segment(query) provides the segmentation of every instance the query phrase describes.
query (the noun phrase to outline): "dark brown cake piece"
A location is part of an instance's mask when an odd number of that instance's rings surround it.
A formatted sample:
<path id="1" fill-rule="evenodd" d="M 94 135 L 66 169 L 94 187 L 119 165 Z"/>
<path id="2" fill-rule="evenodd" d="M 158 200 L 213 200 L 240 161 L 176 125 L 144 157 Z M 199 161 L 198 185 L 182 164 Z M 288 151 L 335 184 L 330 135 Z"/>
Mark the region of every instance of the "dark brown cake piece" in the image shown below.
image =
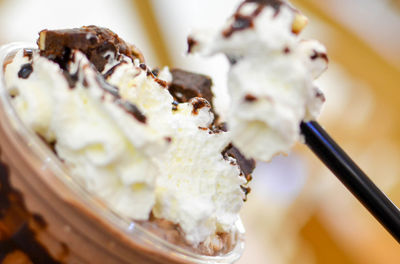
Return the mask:
<path id="1" fill-rule="evenodd" d="M 213 94 L 211 90 L 212 82 L 211 78 L 205 75 L 195 73 L 186 71 L 179 69 L 172 69 L 171 71 L 173 78 L 172 82 L 169 87 L 169 91 L 175 99 L 177 101 L 181 103 L 184 102 L 188 102 L 192 98 L 196 97 L 200 97 L 204 98 L 212 105 Z"/>
<path id="2" fill-rule="evenodd" d="M 124 54 L 132 59 L 139 59 L 142 63 L 144 60 L 142 53 L 134 46 L 125 42 L 124 40 L 120 39 L 118 35 L 108 29 L 94 26 L 83 26 L 85 27 L 71 29 L 57 30 L 42 30 L 39 34 L 39 38 L 37 42 L 42 55 L 50 59 L 58 62 L 67 60 L 72 49 L 76 49 L 82 51 L 100 72 L 103 71 L 104 67 L 108 61 L 107 53 L 111 52 L 115 57 L 120 54 Z"/>

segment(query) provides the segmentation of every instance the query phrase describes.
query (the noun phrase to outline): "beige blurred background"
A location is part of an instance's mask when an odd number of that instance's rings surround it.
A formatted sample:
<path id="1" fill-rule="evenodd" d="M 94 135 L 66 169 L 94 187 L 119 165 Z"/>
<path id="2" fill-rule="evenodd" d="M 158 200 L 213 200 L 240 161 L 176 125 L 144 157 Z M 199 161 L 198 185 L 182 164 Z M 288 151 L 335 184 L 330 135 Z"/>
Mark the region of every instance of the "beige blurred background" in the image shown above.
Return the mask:
<path id="1" fill-rule="evenodd" d="M 400 205 L 400 0 L 292 0 L 294 4 L 309 17 L 310 22 L 302 37 L 307 38 L 316 38 L 327 46 L 330 59 L 330 68 L 319 81 L 319 86 L 326 92 L 327 102 L 319 121 L 348 152 L 364 170 L 390 197 L 394 202 Z M 321 263 L 382 264 L 400 263 L 400 247 L 319 161 L 304 146 L 300 145 L 286 157 L 278 157 L 268 164 L 258 164 L 252 185 L 253 190 L 243 210 L 242 216 L 247 232 L 247 245 L 245 253 L 239 263 L 266 263 L 281 264 L 292 263 L 317 264 Z M 93 24 L 110 28 L 127 40 L 137 45 L 144 53 L 150 66 L 170 65 L 208 74 L 213 77 L 216 101 L 224 109 L 226 87 L 224 76 L 228 65 L 223 57 L 205 59 L 185 55 L 187 34 L 193 29 L 219 26 L 237 6 L 239 0 L 73 0 L 0 0 L 0 44 L 12 41 L 36 41 L 38 30 L 71 27 Z"/>

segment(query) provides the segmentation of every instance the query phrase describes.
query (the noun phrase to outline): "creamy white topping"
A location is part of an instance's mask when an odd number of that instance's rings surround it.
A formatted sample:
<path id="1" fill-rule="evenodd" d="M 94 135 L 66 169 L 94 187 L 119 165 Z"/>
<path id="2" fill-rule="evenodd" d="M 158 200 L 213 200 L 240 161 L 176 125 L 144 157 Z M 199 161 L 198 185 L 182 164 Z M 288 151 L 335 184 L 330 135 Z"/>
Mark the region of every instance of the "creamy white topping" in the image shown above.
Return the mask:
<path id="1" fill-rule="evenodd" d="M 202 242 L 212 248 L 219 243 L 217 232 L 233 232 L 234 223 L 238 220 L 238 213 L 243 203 L 244 193 L 240 186 L 246 183 L 234 158 L 224 158 L 221 153 L 230 142 L 230 133 L 221 131 L 215 132 L 208 129 L 214 118 L 207 101 L 201 98 L 194 98 L 191 102 L 178 104 L 173 111 L 173 98 L 164 86 L 172 77 L 167 68 L 160 72 L 159 77 L 165 80 L 156 79 L 145 66 L 122 56 L 119 62 L 112 60 L 105 68 L 106 82 L 80 51 L 73 51 L 73 58 L 67 68 L 74 81 L 71 88 L 60 66 L 35 52 L 31 61 L 20 51 L 6 68 L 6 84 L 11 94 L 15 95 L 13 100 L 19 114 L 26 124 L 49 142 L 54 142 L 57 155 L 66 163 L 72 174 L 87 187 L 89 191 L 101 198 L 120 214 L 139 220 L 147 220 L 152 212 L 154 216 L 166 219 L 180 225 L 188 241 L 195 246 Z M 33 71 L 26 79 L 18 77 L 18 73 L 23 65 L 31 62 Z M 145 117 L 145 121 L 129 111 L 134 106 Z"/>
<path id="2" fill-rule="evenodd" d="M 74 52 L 74 60 L 70 65 L 71 72 L 78 72 L 76 85 L 71 88 L 58 65 L 34 53 L 33 62 L 29 62 L 20 51 L 16 56 L 14 60 L 6 69 L 6 85 L 16 95 L 13 100 L 17 110 L 23 120 L 34 130 L 49 142 L 56 140 L 55 149 L 58 155 L 69 167 L 72 173 L 92 192 L 103 198 L 114 209 L 123 215 L 139 219 L 147 219 L 150 212 L 155 202 L 155 179 L 158 174 L 158 169 L 150 157 L 164 150 L 166 143 L 162 134 L 136 119 L 121 106 L 113 95 L 101 88 L 96 71 L 91 65 L 84 55 L 79 52 Z M 33 71 L 28 79 L 18 78 L 18 72 L 24 63 L 32 63 Z"/>
<path id="3" fill-rule="evenodd" d="M 238 219 L 238 213 L 243 203 L 244 193 L 240 186 L 246 183 L 234 158 L 224 159 L 221 153 L 230 142 L 230 133 L 221 131 L 216 134 L 208 128 L 211 124 L 214 118 L 208 102 L 201 98 L 194 98 L 190 102 L 178 104 L 176 110 L 172 110 L 173 99 L 166 88 L 150 86 L 147 79 L 152 78 L 138 65 L 126 64 L 119 66 L 108 79 L 110 83 L 119 87 L 123 97 L 139 106 L 147 116 L 150 124 L 170 134 L 171 142 L 168 149 L 164 155 L 155 158 L 160 170 L 156 186 L 156 203 L 152 213 L 157 217 L 166 219 L 179 224 L 184 231 L 188 241 L 194 244 L 208 240 L 218 232 L 232 232 L 233 225 Z M 172 79 L 165 68 L 158 76 L 168 81 Z M 198 109 L 194 108 L 197 102 L 204 106 Z"/>
<path id="4" fill-rule="evenodd" d="M 324 96 L 314 84 L 313 80 L 319 76 L 326 68 L 327 60 L 325 48 L 319 42 L 312 40 L 303 40 L 294 32 L 305 23 L 304 17 L 287 4 L 281 3 L 279 7 L 275 7 L 249 1 L 242 4 L 237 11 L 236 15 L 229 20 L 227 24 L 222 30 L 213 33 L 201 32 L 194 33 L 191 37 L 195 43 L 191 50 L 207 56 L 219 53 L 224 53 L 230 61 L 231 65 L 228 75 L 228 87 L 231 98 L 230 112 L 228 114 L 228 127 L 232 134 L 234 144 L 247 156 L 266 161 L 278 153 L 288 152 L 299 138 L 299 125 L 302 120 L 316 119 L 324 101 Z"/>

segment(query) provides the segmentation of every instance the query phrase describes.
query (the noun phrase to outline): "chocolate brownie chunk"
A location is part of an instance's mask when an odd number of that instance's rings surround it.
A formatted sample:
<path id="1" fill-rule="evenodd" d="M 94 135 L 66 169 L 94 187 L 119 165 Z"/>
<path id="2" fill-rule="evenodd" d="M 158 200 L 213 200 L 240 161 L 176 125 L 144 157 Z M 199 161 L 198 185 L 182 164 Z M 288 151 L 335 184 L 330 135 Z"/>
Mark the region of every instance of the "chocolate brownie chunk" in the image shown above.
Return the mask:
<path id="1" fill-rule="evenodd" d="M 188 102 L 191 98 L 198 97 L 202 97 L 206 99 L 211 105 L 212 103 L 213 94 L 211 90 L 212 82 L 211 78 L 207 76 L 195 73 L 189 72 L 179 69 L 172 69 L 171 71 L 173 78 L 172 82 L 169 87 L 169 91 L 175 99 L 177 101 L 181 103 L 184 102 Z"/>
<path id="2" fill-rule="evenodd" d="M 143 56 L 139 50 L 134 46 L 125 42 L 116 34 L 109 29 L 92 26 L 85 26 L 85 27 L 61 30 L 42 30 L 39 34 L 38 45 L 42 55 L 57 62 L 62 66 L 60 62 L 68 60 L 72 49 L 76 49 L 82 51 L 101 73 L 103 70 L 105 65 L 108 61 L 109 52 L 115 57 L 121 54 L 123 54 L 133 59 L 138 59 L 143 62 L 144 61 Z"/>

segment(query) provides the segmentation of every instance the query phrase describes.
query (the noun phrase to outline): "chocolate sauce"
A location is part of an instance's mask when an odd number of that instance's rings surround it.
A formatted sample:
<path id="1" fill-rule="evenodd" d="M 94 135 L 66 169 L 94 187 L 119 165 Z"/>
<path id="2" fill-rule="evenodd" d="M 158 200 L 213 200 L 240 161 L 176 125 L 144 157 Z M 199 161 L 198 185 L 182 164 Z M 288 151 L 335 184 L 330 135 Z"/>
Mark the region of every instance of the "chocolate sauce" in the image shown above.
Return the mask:
<path id="1" fill-rule="evenodd" d="M 78 82 L 78 78 L 79 74 L 78 69 L 77 72 L 72 74 L 67 71 L 63 70 L 63 72 L 62 72 L 65 78 L 68 83 L 68 84 L 71 89 L 75 87 L 77 82 Z"/>
<path id="2" fill-rule="evenodd" d="M 141 69 L 146 71 L 147 69 L 147 68 L 146 64 L 142 63 L 138 66 L 141 68 Z"/>
<path id="3" fill-rule="evenodd" d="M 251 192 L 251 188 L 248 186 L 244 186 L 242 185 L 240 186 L 245 195 L 244 201 L 247 201 L 247 195 Z"/>
<path id="4" fill-rule="evenodd" d="M 112 85 L 105 81 L 103 77 L 100 75 L 98 75 L 96 79 L 97 82 L 102 89 L 107 92 L 114 96 L 117 100 L 118 99 L 120 98 L 119 89 L 115 86 Z"/>
<path id="5" fill-rule="evenodd" d="M 324 60 L 328 63 L 329 60 L 327 54 L 322 52 L 318 52 L 315 50 L 314 50 L 312 55 L 310 57 L 311 60 L 315 60 L 320 58 Z"/>
<path id="6" fill-rule="evenodd" d="M 23 64 L 21 67 L 21 68 L 18 73 L 18 77 L 24 79 L 30 78 L 29 77 L 33 71 L 33 68 L 31 63 L 26 63 L 28 64 Z"/>
<path id="7" fill-rule="evenodd" d="M 193 49 L 194 46 L 197 45 L 198 42 L 193 38 L 189 36 L 187 39 L 188 48 L 187 53 L 191 53 Z"/>
<path id="8" fill-rule="evenodd" d="M 125 61 L 121 61 L 121 62 L 117 64 L 112 67 L 103 75 L 104 79 L 106 79 L 113 74 L 116 69 L 120 66 L 124 64 L 126 64 L 126 62 Z"/>
<path id="9" fill-rule="evenodd" d="M 147 118 L 146 117 L 138 108 L 137 106 L 127 101 L 126 101 L 119 99 L 117 100 L 116 101 L 118 105 L 119 105 L 130 114 L 138 120 L 138 121 L 142 123 L 146 123 Z"/>
<path id="10" fill-rule="evenodd" d="M 244 98 L 245 101 L 248 102 L 253 102 L 257 100 L 258 98 L 255 96 L 251 94 L 246 94 Z"/>
<path id="11" fill-rule="evenodd" d="M 245 3 L 257 3 L 261 5 L 268 6 L 270 6 L 275 9 L 275 12 L 279 12 L 282 5 L 284 4 L 282 0 L 246 0 Z"/>
<path id="12" fill-rule="evenodd" d="M 9 176 L 10 178 L 10 173 L 8 167 L 0 161 L 0 264 L 10 253 L 17 252 L 22 252 L 32 262 L 36 264 L 57 264 L 62 263 L 62 260 L 57 260 L 52 257 L 48 251 L 37 239 L 37 234 L 47 228 L 47 223 L 39 214 L 32 214 L 27 211 L 22 194 L 11 186 Z M 68 247 L 64 244 L 66 249 L 65 252 L 69 252 Z M 65 254 L 65 257 L 69 254 Z"/>
<path id="13" fill-rule="evenodd" d="M 245 30 L 249 28 L 254 28 L 254 22 L 255 18 L 259 15 L 266 6 L 272 7 L 275 11 L 274 16 L 277 16 L 280 11 L 281 5 L 284 3 L 280 0 L 246 0 L 240 5 L 233 16 L 234 20 L 230 27 L 223 31 L 222 34 L 225 38 L 229 38 L 233 34 L 238 31 Z M 244 15 L 240 13 L 242 7 L 248 3 L 257 3 L 258 7 L 254 10 L 252 14 L 248 15 Z"/>
<path id="14" fill-rule="evenodd" d="M 289 47 L 285 47 L 283 51 L 285 55 L 286 54 L 289 54 L 291 51 Z"/>

